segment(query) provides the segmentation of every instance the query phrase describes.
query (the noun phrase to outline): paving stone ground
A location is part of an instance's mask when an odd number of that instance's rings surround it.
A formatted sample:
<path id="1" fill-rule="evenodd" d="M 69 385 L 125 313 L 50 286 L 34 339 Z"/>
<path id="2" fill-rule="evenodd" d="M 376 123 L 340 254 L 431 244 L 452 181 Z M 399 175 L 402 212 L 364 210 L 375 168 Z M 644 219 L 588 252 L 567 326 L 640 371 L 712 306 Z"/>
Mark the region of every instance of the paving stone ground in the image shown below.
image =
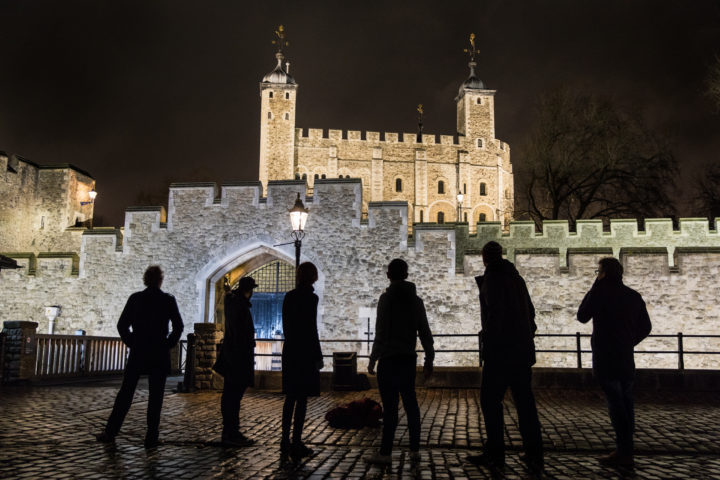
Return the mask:
<path id="1" fill-rule="evenodd" d="M 316 453 L 301 464 L 289 468 L 281 466 L 279 450 L 280 415 L 283 395 L 271 392 L 248 392 L 242 404 L 242 430 L 257 441 L 251 448 L 225 449 L 219 446 L 220 426 L 219 392 L 176 394 L 169 390 L 176 382 L 168 381 L 161 426 L 163 443 L 158 449 L 147 451 L 143 448 L 148 383 L 142 381 L 122 431 L 114 446 L 99 445 L 92 436 L 103 428 L 119 385 L 118 380 L 54 386 L 6 387 L 0 390 L 0 479 L 65 478 L 127 479 L 144 478 L 188 479 L 193 478 L 310 479 L 412 478 L 435 479 L 531 478 L 517 458 L 521 443 L 512 401 L 506 398 L 507 468 L 502 476 L 468 464 L 463 459 L 482 445 L 484 432 L 479 423 L 479 389 L 418 389 L 422 415 L 422 448 L 419 469 L 412 470 L 407 459 L 407 425 L 402 413 L 396 438 L 401 445 L 394 451 L 392 469 L 386 470 L 366 466 L 361 457 L 379 447 L 380 429 L 334 430 L 327 425 L 323 415 L 334 405 L 365 397 L 379 400 L 377 389 L 364 392 L 329 392 L 310 400 L 304 438 Z M 613 450 L 613 436 L 603 398 L 598 390 L 536 390 L 546 452 L 546 478 L 567 479 L 622 478 L 655 479 L 720 479 L 720 393 L 637 392 L 636 469 L 623 471 L 605 468 L 597 464 L 597 456 Z"/>

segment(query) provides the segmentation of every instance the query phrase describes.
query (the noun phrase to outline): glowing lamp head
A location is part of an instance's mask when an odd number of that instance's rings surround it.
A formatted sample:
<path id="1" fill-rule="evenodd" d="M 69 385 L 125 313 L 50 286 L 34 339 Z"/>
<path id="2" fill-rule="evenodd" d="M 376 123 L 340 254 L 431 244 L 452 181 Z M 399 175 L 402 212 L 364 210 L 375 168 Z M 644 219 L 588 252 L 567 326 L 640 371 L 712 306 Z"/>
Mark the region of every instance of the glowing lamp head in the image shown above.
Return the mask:
<path id="1" fill-rule="evenodd" d="M 302 231 L 304 230 L 309 210 L 305 208 L 303 203 L 300 197 L 300 193 L 298 193 L 297 198 L 294 205 L 292 209 L 289 210 L 292 227 L 293 231 Z"/>
<path id="2" fill-rule="evenodd" d="M 457 196 L 457 200 L 459 204 L 462 204 L 464 197 L 465 196 L 461 193 L 458 193 Z"/>
<path id="3" fill-rule="evenodd" d="M 93 189 L 87 193 L 91 201 L 94 201 L 97 195 L 97 192 Z"/>

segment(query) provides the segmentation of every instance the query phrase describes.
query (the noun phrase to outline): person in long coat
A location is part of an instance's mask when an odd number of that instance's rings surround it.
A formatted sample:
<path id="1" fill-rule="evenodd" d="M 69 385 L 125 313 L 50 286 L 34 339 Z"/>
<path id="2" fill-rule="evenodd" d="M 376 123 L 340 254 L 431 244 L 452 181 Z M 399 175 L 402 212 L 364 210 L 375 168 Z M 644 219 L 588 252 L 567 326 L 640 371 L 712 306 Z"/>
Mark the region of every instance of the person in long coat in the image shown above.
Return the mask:
<path id="1" fill-rule="evenodd" d="M 239 427 L 240 404 L 245 391 L 249 387 L 254 386 L 254 364 L 255 330 L 252 316 L 250 299 L 254 288 L 258 287 L 253 277 L 242 277 L 238 284 L 238 288 L 226 294 L 224 303 L 225 313 L 225 333 L 218 359 L 213 368 L 224 377 L 224 384 L 221 399 L 221 410 L 223 422 L 223 427 L 221 441 L 224 446 L 233 447 L 240 447 L 250 445 L 255 442 L 240 432 Z"/>
<path id="2" fill-rule="evenodd" d="M 130 349 L 121 387 L 116 397 L 112 411 L 103 432 L 95 436 L 102 443 L 112 443 L 119 432 L 131 404 L 137 384 L 141 375 L 149 375 L 149 399 L 147 409 L 147 431 L 144 444 L 146 448 L 152 448 L 158 445 L 160 416 L 166 379 L 170 371 L 170 351 L 178 342 L 183 330 L 183 322 L 174 296 L 162 291 L 163 273 L 159 266 L 154 265 L 147 268 L 143 278 L 146 289 L 132 294 L 129 298 L 118 321 L 117 328 L 121 338 Z M 172 323 L 172 330 L 169 335 L 168 321 Z"/>
<path id="3" fill-rule="evenodd" d="M 306 414 L 308 397 L 320 395 L 320 371 L 323 366 L 323 358 L 319 340 L 316 320 L 317 314 L 318 296 L 314 294 L 313 284 L 318 280 L 317 268 L 311 262 L 304 262 L 297 269 L 297 287 L 286 294 L 283 302 L 282 315 L 283 330 L 285 339 L 282 354 L 282 384 L 283 392 L 286 396 L 283 407 L 281 452 L 296 459 L 311 455 L 313 451 L 302 443 L 302 433 Z M 292 442 L 290 440 L 290 431 L 294 413 L 294 424 Z"/>

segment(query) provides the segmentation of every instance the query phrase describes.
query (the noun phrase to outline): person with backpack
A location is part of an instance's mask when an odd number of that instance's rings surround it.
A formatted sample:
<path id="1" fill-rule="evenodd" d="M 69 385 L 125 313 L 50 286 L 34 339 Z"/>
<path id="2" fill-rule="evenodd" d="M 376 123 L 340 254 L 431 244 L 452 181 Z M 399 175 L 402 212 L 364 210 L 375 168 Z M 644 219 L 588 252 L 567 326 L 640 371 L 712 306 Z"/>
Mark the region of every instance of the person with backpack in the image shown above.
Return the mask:
<path id="1" fill-rule="evenodd" d="M 632 390 L 635 370 L 634 355 L 634 347 L 650 334 L 652 326 L 645 303 L 639 293 L 623 284 L 623 267 L 617 259 L 610 257 L 599 260 L 597 278 L 589 292 L 585 296 L 577 313 L 577 319 L 584 324 L 593 319 L 593 331 L 591 341 L 593 356 L 593 371 L 607 399 L 610 419 L 616 435 L 616 450 L 599 459 L 600 463 L 610 466 L 629 467 L 634 466 L 633 447 L 633 436 L 635 427 L 633 394 Z"/>

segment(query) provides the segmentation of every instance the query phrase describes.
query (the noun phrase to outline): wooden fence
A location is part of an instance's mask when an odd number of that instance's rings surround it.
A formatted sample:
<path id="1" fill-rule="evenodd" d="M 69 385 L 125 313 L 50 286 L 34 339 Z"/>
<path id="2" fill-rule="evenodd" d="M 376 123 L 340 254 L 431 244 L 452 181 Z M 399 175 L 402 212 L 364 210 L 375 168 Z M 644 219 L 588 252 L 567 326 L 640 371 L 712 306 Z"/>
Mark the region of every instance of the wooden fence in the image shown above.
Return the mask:
<path id="1" fill-rule="evenodd" d="M 37 334 L 37 351 L 35 373 L 35 378 L 49 378 L 113 374 L 122 372 L 126 363 L 128 350 L 119 337 L 98 337 L 78 335 L 59 335 Z"/>

